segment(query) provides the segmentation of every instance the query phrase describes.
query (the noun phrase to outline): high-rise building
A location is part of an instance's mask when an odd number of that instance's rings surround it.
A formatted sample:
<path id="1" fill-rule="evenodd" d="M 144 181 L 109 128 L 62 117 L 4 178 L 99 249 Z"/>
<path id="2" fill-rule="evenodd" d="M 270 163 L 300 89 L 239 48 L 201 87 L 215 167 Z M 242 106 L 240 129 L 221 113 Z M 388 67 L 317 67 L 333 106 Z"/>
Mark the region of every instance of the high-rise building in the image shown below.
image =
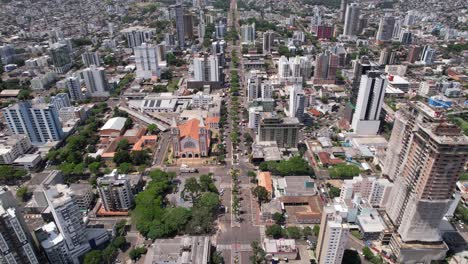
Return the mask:
<path id="1" fill-rule="evenodd" d="M 61 74 L 65 73 L 71 68 L 72 64 L 72 59 L 70 53 L 69 47 L 65 44 L 61 43 L 54 43 L 49 49 L 49 53 L 51 57 L 54 67 L 54 71 Z"/>
<path id="2" fill-rule="evenodd" d="M 313 14 L 311 18 L 311 30 L 313 33 L 317 33 L 317 31 L 318 27 L 322 25 L 322 20 L 319 8 L 317 7 L 319 6 L 315 6 L 314 9 Z"/>
<path id="3" fill-rule="evenodd" d="M 410 256 L 402 250 L 398 250 L 404 245 L 409 245 L 422 250 L 426 249 L 428 245 L 443 244 L 439 228 L 442 219 L 451 205 L 456 182 L 463 171 L 468 158 L 468 137 L 464 135 L 459 128 L 452 124 L 447 123 L 438 112 L 421 102 L 412 102 L 399 111 L 397 129 L 392 131 L 392 135 L 387 153 L 385 163 L 385 173 L 389 174 L 389 178 L 396 180 L 391 194 L 392 200 L 388 203 L 386 211 L 390 219 L 397 228 L 397 234 L 392 237 L 391 245 L 395 250 L 399 262 L 409 261 Z M 432 260 L 437 260 L 446 256 L 442 254 L 438 259 L 433 256 L 421 258 L 424 263 L 428 263 Z M 446 246 L 441 249 L 447 250 Z"/>
<path id="4" fill-rule="evenodd" d="M 184 25 L 185 33 L 185 37 L 188 39 L 192 40 L 194 39 L 194 35 L 193 16 L 191 13 L 185 13 L 183 16 Z"/>
<path id="5" fill-rule="evenodd" d="M 15 56 L 15 49 L 10 45 L 3 45 L 5 46 L 0 46 L 0 55 L 1 63 L 4 65 L 10 64 L 10 63 L 14 62 Z"/>
<path id="6" fill-rule="evenodd" d="M 263 54 L 269 54 L 271 53 L 271 49 L 273 45 L 274 39 L 274 32 L 272 31 L 267 31 L 263 33 L 263 42 L 262 44 Z"/>
<path id="7" fill-rule="evenodd" d="M 333 54 L 329 51 L 325 51 L 327 52 L 321 53 L 317 56 L 315 66 L 313 84 L 335 84 L 336 75 L 338 64 L 339 57 Z"/>
<path id="8" fill-rule="evenodd" d="M 247 96 L 248 102 L 252 102 L 253 100 L 261 97 L 261 88 L 262 80 L 261 76 L 260 76 L 256 74 L 252 74 L 247 80 Z"/>
<path id="9" fill-rule="evenodd" d="M 97 179 L 97 184 L 99 193 L 105 210 L 110 212 L 115 211 L 126 211 L 130 210 L 134 203 L 133 195 L 130 184 L 130 180 L 129 175 L 123 174 L 118 173 L 117 169 L 114 169 L 111 173 Z"/>
<path id="10" fill-rule="evenodd" d="M 72 77 L 67 77 L 65 80 L 65 84 L 67 88 L 70 95 L 72 101 L 80 101 L 85 99 L 86 97 L 83 93 L 81 89 L 81 85 L 79 76 L 76 76 Z"/>
<path id="11" fill-rule="evenodd" d="M 296 118 L 300 121 L 303 121 L 304 116 L 305 104 L 305 97 L 304 92 L 301 86 L 302 85 L 297 85 L 297 84 L 290 87 L 289 100 L 289 117 Z"/>
<path id="12" fill-rule="evenodd" d="M 281 78 L 287 78 L 291 76 L 290 73 L 290 67 L 288 59 L 284 56 L 281 56 L 278 62 L 278 77 Z"/>
<path id="13" fill-rule="evenodd" d="M 50 104 L 54 105 L 55 108 L 58 112 L 61 108 L 66 107 L 70 107 L 71 105 L 70 99 L 67 93 L 60 93 L 56 95 L 51 97 L 50 100 Z"/>
<path id="14" fill-rule="evenodd" d="M 390 198 L 390 195 L 393 185 L 389 180 L 382 178 L 378 179 L 375 177 L 366 177 L 358 176 L 351 179 L 345 180 L 341 188 L 340 201 L 349 201 L 355 198 L 356 195 L 358 195 L 366 200 L 371 205 L 377 207 L 385 207 Z"/>
<path id="15" fill-rule="evenodd" d="M 393 51 L 389 48 L 385 48 L 383 49 L 382 49 L 380 54 L 379 63 L 381 65 L 392 65 L 396 62 L 395 61 L 396 52 Z"/>
<path id="16" fill-rule="evenodd" d="M 226 33 L 226 24 L 221 20 L 216 24 L 215 25 L 215 38 L 219 39 L 223 39 Z"/>
<path id="17" fill-rule="evenodd" d="M 219 82 L 223 79 L 222 75 L 223 73 L 217 56 L 213 55 L 208 56 L 204 55 L 203 57 L 196 57 L 193 59 L 194 79 L 195 81 L 214 82 Z"/>
<path id="18" fill-rule="evenodd" d="M 245 44 L 255 44 L 256 33 L 255 24 L 256 23 L 252 23 L 252 24 L 249 25 L 249 24 L 242 25 L 240 31 L 241 29 L 241 42 Z"/>
<path id="19" fill-rule="evenodd" d="M 157 47 L 151 44 L 144 43 L 140 46 L 135 47 L 134 51 L 135 55 L 136 73 L 137 78 L 148 79 L 155 77 L 160 77 L 160 68 L 158 62 L 158 51 Z"/>
<path id="20" fill-rule="evenodd" d="M 406 26 L 410 26 L 414 25 L 414 24 L 416 20 L 416 14 L 415 10 L 410 10 L 409 12 L 408 10 L 406 17 L 405 15 L 404 24 Z"/>
<path id="21" fill-rule="evenodd" d="M 341 0 L 340 10 L 339 17 L 341 23 L 345 22 L 346 11 L 348 3 L 348 0 Z"/>
<path id="22" fill-rule="evenodd" d="M 49 263 L 60 264 L 68 264 L 73 263 L 73 257 L 71 256 L 66 244 L 63 236 L 58 229 L 54 222 L 51 222 L 35 230 L 35 235 L 42 248 L 46 255 Z"/>
<path id="23" fill-rule="evenodd" d="M 177 4 L 172 6 L 173 10 L 174 8 L 176 23 L 176 27 L 178 40 L 178 44 L 181 48 L 185 46 L 185 35 L 186 35 L 185 31 L 184 14 L 184 8 L 181 4 Z"/>
<path id="24" fill-rule="evenodd" d="M 412 44 L 413 36 L 413 35 L 410 31 L 404 30 L 405 31 L 401 31 L 399 38 L 399 42 L 400 41 L 402 45 L 408 45 Z"/>
<path id="25" fill-rule="evenodd" d="M 258 131 L 258 127 L 260 120 L 261 113 L 262 113 L 264 109 L 263 108 L 262 106 L 252 106 L 251 108 L 250 106 L 248 110 L 249 114 L 249 118 L 248 127 L 249 129 L 253 129 L 254 131 Z"/>
<path id="26" fill-rule="evenodd" d="M 274 88 L 272 84 L 273 83 L 266 81 L 268 82 L 263 82 L 261 85 L 261 98 L 264 99 L 271 99 L 273 95 L 273 92 Z"/>
<path id="27" fill-rule="evenodd" d="M 408 62 L 413 63 L 417 61 L 420 56 L 422 50 L 423 49 L 419 46 L 414 45 L 410 47 L 407 59 Z"/>
<path id="28" fill-rule="evenodd" d="M 101 65 L 100 58 L 98 52 L 87 52 L 89 51 L 85 52 L 81 55 L 83 63 L 86 67 L 89 67 L 90 65 L 94 65 L 99 67 Z"/>
<path id="29" fill-rule="evenodd" d="M 121 31 L 125 37 L 127 41 L 127 46 L 130 48 L 134 48 L 141 45 L 142 43 L 147 42 L 151 40 L 155 34 L 155 30 L 150 28 L 140 26 L 137 26 L 133 27 L 127 28 Z M 98 66 L 100 65 L 95 65 Z"/>
<path id="30" fill-rule="evenodd" d="M 90 250 L 90 246 L 86 236 L 85 225 L 83 221 L 83 217 L 76 202 L 74 197 L 70 194 L 71 190 L 67 186 L 58 184 L 54 186 L 49 186 L 44 191 L 51 212 L 58 230 L 65 241 L 67 253 L 71 258 L 72 263 L 79 263 L 78 258 Z"/>
<path id="31" fill-rule="evenodd" d="M 358 4 L 356 3 L 351 3 L 347 5 L 346 12 L 345 20 L 344 29 L 343 35 L 348 36 L 354 36 L 358 35 L 358 25 L 360 13 L 360 8 Z"/>
<path id="32" fill-rule="evenodd" d="M 332 205 L 324 207 L 320 224 L 320 230 L 317 243 L 316 253 L 318 264 L 341 264 L 343 259 L 344 252 L 349 234 L 349 226 L 346 222 L 343 215 L 341 215 L 339 210 Z"/>
<path id="33" fill-rule="evenodd" d="M 297 118 L 285 117 L 282 118 L 276 115 L 275 112 L 262 112 L 260 118 L 258 129 L 258 142 L 271 141 L 275 141 L 280 148 L 296 148 L 298 143 L 298 134 L 300 127 L 300 123 Z"/>
<path id="34" fill-rule="evenodd" d="M 33 240 L 28 229 L 21 212 L 19 209 L 15 199 L 11 192 L 7 190 L 1 189 L 0 194 L 0 263 L 13 263 L 36 264 L 40 264 L 36 251 Z"/>
<path id="35" fill-rule="evenodd" d="M 436 50 L 432 48 L 428 45 L 425 45 L 423 49 L 421 54 L 421 58 L 420 62 L 427 65 L 431 65 L 432 64 L 436 54 Z"/>
<path id="36" fill-rule="evenodd" d="M 317 27 L 317 31 L 316 34 L 318 39 L 330 39 L 333 35 L 334 27 L 329 25 L 321 25 Z"/>
<path id="37" fill-rule="evenodd" d="M 110 95 L 110 89 L 105 70 L 103 67 L 98 68 L 92 64 L 90 67 L 80 72 L 80 76 L 84 81 L 87 89 L 86 93 L 92 97 L 106 97 Z"/>
<path id="38" fill-rule="evenodd" d="M 356 106 L 356 110 L 353 117 L 352 123 L 352 127 L 355 133 L 365 135 L 376 135 L 380 127 L 380 114 L 388 81 L 381 71 L 369 71 L 366 75 L 362 76 Z"/>
<path id="39" fill-rule="evenodd" d="M 2 109 L 2 112 L 10 131 L 14 134 L 22 134 L 28 136 L 32 143 L 45 143 L 49 141 L 57 141 L 63 139 L 64 135 L 59 119 L 58 111 L 52 104 L 36 104 L 32 105 L 28 100 L 23 102 L 20 102 Z"/>
<path id="40" fill-rule="evenodd" d="M 395 27 L 396 20 L 395 17 L 390 14 L 386 13 L 385 16 L 380 19 L 379 27 L 378 30 L 376 38 L 377 42 L 387 42 L 392 40 Z"/>

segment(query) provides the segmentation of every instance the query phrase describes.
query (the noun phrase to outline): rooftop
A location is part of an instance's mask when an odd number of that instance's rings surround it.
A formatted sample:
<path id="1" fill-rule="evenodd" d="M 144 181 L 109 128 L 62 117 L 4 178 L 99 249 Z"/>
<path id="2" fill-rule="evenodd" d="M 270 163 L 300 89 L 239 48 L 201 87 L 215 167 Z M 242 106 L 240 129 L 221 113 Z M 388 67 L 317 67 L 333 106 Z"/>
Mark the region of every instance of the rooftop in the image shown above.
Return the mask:
<path id="1" fill-rule="evenodd" d="M 110 119 L 109 119 L 100 130 L 115 130 L 122 131 L 123 127 L 124 128 L 127 118 L 121 117 L 115 117 Z"/>

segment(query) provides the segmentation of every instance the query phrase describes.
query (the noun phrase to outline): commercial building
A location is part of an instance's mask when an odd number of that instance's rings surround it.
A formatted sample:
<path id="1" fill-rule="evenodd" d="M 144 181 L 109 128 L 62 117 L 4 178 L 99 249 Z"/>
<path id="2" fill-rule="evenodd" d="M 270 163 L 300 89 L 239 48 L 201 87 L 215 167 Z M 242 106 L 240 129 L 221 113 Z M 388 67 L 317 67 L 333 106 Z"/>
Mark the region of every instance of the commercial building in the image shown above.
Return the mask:
<path id="1" fill-rule="evenodd" d="M 208 236 L 184 236 L 182 237 L 177 237 L 170 239 L 158 239 L 148 248 L 148 252 L 145 257 L 144 264 L 163 263 L 193 263 L 199 264 L 210 263 L 211 246 L 210 237 Z"/>
<path id="2" fill-rule="evenodd" d="M 36 264 L 40 264 L 36 251 L 35 246 L 25 222 L 16 202 L 15 198 L 10 191 L 1 188 L 0 193 L 0 239 L 1 243 L 0 250 L 0 263 L 15 263 Z"/>
<path id="3" fill-rule="evenodd" d="M 298 143 L 298 134 L 300 127 L 300 123 L 297 118 L 285 117 L 281 118 L 273 113 L 267 112 L 262 112 L 261 117 L 258 129 L 258 142 L 271 141 L 275 141 L 280 148 L 296 148 Z"/>
<path id="4" fill-rule="evenodd" d="M 326 206 L 323 211 L 320 226 L 320 231 L 317 243 L 316 252 L 317 260 L 319 264 L 341 264 L 349 233 L 349 227 L 344 218 L 337 209 L 333 206 Z"/>
<path id="5" fill-rule="evenodd" d="M 125 174 L 119 174 L 116 168 L 111 173 L 103 176 L 97 179 L 97 187 L 101 198 L 102 204 L 104 208 L 107 212 L 122 211 L 126 212 L 130 210 L 133 206 L 134 202 L 133 196 L 130 184 L 130 176 Z"/>
<path id="6" fill-rule="evenodd" d="M 185 32 L 184 13 L 184 8 L 181 4 L 171 6 L 175 13 L 176 25 L 178 44 L 181 47 L 185 47 L 185 37 L 186 33 Z"/>
<path id="7" fill-rule="evenodd" d="M 345 18 L 344 29 L 343 35 L 348 36 L 354 36 L 358 35 L 359 26 L 358 25 L 360 13 L 360 8 L 358 4 L 356 3 L 351 3 L 347 5 Z"/>
<path id="8" fill-rule="evenodd" d="M 72 64 L 72 59 L 70 53 L 69 47 L 66 44 L 62 43 L 54 43 L 49 49 L 49 53 L 52 60 L 54 66 L 54 70 L 56 73 L 63 74 L 65 73 L 71 68 Z"/>
<path id="9" fill-rule="evenodd" d="M 92 64 L 90 67 L 80 72 L 80 76 L 84 81 L 87 89 L 86 93 L 92 97 L 108 97 L 110 94 L 110 87 L 107 78 L 106 74 L 105 69 L 101 67 L 99 68 Z"/>
<path id="10" fill-rule="evenodd" d="M 159 57 L 163 55 L 158 54 L 158 47 L 151 44 L 143 43 L 141 45 L 134 48 L 135 59 L 136 69 L 136 74 L 137 78 L 148 79 L 156 78 L 160 76 Z"/>
<path id="11" fill-rule="evenodd" d="M 101 66 L 101 62 L 100 60 L 99 53 L 97 52 L 91 52 L 87 51 L 87 52 L 82 53 L 81 57 L 82 57 L 83 64 L 87 67 L 94 65 L 98 67 Z"/>
<path id="12" fill-rule="evenodd" d="M 396 18 L 387 12 L 383 17 L 381 17 L 377 34 L 376 38 L 377 42 L 387 42 L 392 40 L 396 22 Z"/>
<path id="13" fill-rule="evenodd" d="M 64 134 L 59 119 L 58 112 L 53 105 L 39 104 L 32 105 L 30 101 L 23 101 L 11 106 L 1 109 L 10 131 L 15 134 L 27 135 L 33 144 L 42 144 L 51 141 L 58 141 L 64 138 Z"/>
<path id="14" fill-rule="evenodd" d="M 432 48 L 428 45 L 425 45 L 423 49 L 421 55 L 420 63 L 427 65 L 431 65 L 436 55 L 436 50 Z"/>
<path id="15" fill-rule="evenodd" d="M 352 126 L 355 133 L 362 135 L 376 135 L 380 127 L 380 114 L 386 89 L 388 82 L 387 78 L 378 71 L 369 71 L 366 75 L 362 76 L 356 106 L 356 110 L 353 117 Z"/>

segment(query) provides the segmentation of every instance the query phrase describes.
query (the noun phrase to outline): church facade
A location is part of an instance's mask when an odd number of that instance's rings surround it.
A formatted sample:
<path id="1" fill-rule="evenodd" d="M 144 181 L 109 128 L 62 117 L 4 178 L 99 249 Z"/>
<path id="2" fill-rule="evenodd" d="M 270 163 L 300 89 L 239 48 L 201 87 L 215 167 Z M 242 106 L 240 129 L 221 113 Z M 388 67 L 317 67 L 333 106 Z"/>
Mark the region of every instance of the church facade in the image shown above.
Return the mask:
<path id="1" fill-rule="evenodd" d="M 173 120 L 171 127 L 171 134 L 173 151 L 174 157 L 183 158 L 195 158 L 206 157 L 209 155 L 211 134 L 209 127 L 205 125 L 203 118 L 199 119 L 193 118 L 179 125 Z"/>

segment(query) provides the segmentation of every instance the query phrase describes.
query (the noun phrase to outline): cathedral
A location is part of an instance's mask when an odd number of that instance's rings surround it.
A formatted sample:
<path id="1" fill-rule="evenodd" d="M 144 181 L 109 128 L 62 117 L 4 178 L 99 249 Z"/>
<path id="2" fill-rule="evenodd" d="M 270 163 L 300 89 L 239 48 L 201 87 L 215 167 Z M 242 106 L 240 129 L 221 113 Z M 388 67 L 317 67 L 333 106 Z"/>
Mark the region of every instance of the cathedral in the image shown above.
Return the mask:
<path id="1" fill-rule="evenodd" d="M 174 118 L 171 127 L 171 135 L 174 157 L 183 158 L 192 158 L 207 157 L 209 153 L 210 145 L 211 132 L 208 126 L 205 125 L 203 118 L 198 119 L 194 118 L 183 123 L 178 125 Z"/>

